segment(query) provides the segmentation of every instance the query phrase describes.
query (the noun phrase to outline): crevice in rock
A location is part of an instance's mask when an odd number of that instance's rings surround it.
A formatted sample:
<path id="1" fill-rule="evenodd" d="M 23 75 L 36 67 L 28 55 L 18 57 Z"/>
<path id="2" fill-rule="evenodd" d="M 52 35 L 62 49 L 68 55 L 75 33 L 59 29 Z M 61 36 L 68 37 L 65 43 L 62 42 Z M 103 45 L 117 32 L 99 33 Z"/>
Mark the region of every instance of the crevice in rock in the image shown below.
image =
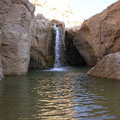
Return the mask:
<path id="1" fill-rule="evenodd" d="M 68 65 L 73 66 L 86 66 L 87 64 L 85 60 L 79 52 L 73 43 L 73 38 L 74 40 L 73 36 L 69 35 L 71 34 L 68 35 L 67 30 L 65 34 L 66 38 L 65 40 L 66 48 L 66 60 L 68 64 Z"/>

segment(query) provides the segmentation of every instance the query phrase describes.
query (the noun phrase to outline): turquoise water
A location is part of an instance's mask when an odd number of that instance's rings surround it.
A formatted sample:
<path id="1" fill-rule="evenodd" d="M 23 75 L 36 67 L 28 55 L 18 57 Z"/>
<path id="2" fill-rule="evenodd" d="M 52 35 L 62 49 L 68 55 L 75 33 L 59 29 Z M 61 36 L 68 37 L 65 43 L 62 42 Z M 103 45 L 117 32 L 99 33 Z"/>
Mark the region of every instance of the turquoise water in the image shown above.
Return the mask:
<path id="1" fill-rule="evenodd" d="M 50 70 L 46 71 L 34 70 L 30 71 L 28 75 L 24 76 L 7 77 L 2 81 L 0 81 L 0 120 L 120 120 L 120 81 L 89 77 L 85 74 L 88 68 L 66 68 L 63 72 L 59 70 L 58 72 Z"/>

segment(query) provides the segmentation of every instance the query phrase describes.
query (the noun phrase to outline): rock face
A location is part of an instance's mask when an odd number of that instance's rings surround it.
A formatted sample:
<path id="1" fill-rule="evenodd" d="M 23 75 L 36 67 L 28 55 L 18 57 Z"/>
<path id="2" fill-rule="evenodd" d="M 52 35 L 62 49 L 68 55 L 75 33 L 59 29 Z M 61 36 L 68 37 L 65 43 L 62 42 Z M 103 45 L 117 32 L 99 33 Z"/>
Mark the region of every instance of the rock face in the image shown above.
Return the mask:
<path id="1" fill-rule="evenodd" d="M 0 3 L 0 18 L 1 42 L 1 49 L 0 53 L 2 57 L 2 61 L 3 71 L 4 75 L 17 75 L 26 74 L 28 70 L 30 55 L 31 38 L 31 29 L 33 25 L 33 21 L 34 15 L 33 16 L 34 10 L 34 6 L 26 0 L 1 0 Z"/>
<path id="2" fill-rule="evenodd" d="M 117 2 L 110 6 L 105 10 L 101 13 L 94 16 L 84 22 L 81 27 L 75 29 L 71 29 L 67 30 L 68 34 L 72 36 L 73 38 L 73 42 L 76 47 L 87 63 L 89 65 L 95 65 L 97 61 L 99 61 L 106 55 L 112 53 L 114 53 L 120 50 L 120 21 L 119 23 L 120 15 L 120 1 Z"/>
<path id="3" fill-rule="evenodd" d="M 53 67 L 54 61 L 54 54 L 55 50 L 54 52 L 55 40 L 55 32 L 52 26 L 53 23 L 55 23 L 59 26 L 61 27 L 62 31 L 62 37 L 61 35 L 62 39 L 64 45 L 65 28 L 64 22 L 63 24 L 62 22 L 55 20 L 49 21 L 40 14 L 39 14 L 35 17 L 34 24 L 32 31 L 32 37 L 31 52 L 30 64 L 30 68 L 44 69 L 46 68 Z"/>
<path id="4" fill-rule="evenodd" d="M 120 21 L 119 23 L 120 15 L 120 1 L 117 2 L 110 6 L 105 10 L 101 13 L 96 15 L 89 19 L 84 22 L 79 32 L 80 38 L 82 38 L 82 40 L 88 43 L 92 48 L 94 52 L 95 57 L 96 56 L 98 60 L 102 59 L 105 55 L 112 53 L 114 53 L 120 50 Z"/>
<path id="5" fill-rule="evenodd" d="M 1 0 L 0 3 L 0 79 L 4 78 L 3 77 L 3 73 L 5 75 L 19 75 L 26 74 L 28 71 L 29 63 L 30 61 L 30 67 L 35 68 L 47 68 L 52 66 L 53 65 L 54 57 L 53 55 L 54 49 L 54 32 L 52 28 L 52 23 L 46 19 L 41 15 L 40 14 L 35 17 L 34 14 L 35 7 L 30 3 L 26 0 Z M 62 23 L 58 23 L 62 26 L 62 39 L 64 39 L 64 36 L 65 28 Z"/>
<path id="6" fill-rule="evenodd" d="M 99 62 L 91 69 L 89 70 L 87 74 L 93 76 L 101 77 L 113 79 L 117 79 L 120 80 L 120 52 L 118 52 L 116 53 L 110 54 L 106 56 Z"/>
<path id="7" fill-rule="evenodd" d="M 68 50 L 66 51 L 69 51 L 70 45 L 69 41 L 70 42 L 71 40 L 73 44 L 77 49 L 77 50 L 79 53 L 79 61 L 84 61 L 81 59 L 85 58 L 84 59 L 88 66 L 89 65 L 95 65 L 97 63 L 97 59 L 94 53 L 94 50 L 93 49 L 88 42 L 87 42 L 85 37 L 89 34 L 89 29 L 88 31 L 85 29 L 87 32 L 83 33 L 83 31 L 82 33 L 80 27 L 75 28 L 69 29 L 66 31 L 66 42 L 68 46 L 67 45 Z M 82 57 L 84 58 L 81 58 Z"/>
<path id="8" fill-rule="evenodd" d="M 86 65 L 86 63 L 82 56 L 81 56 L 79 52 L 73 43 L 74 38 L 72 37 L 74 36 L 67 32 L 65 33 L 66 39 L 65 38 L 66 52 L 66 57 L 68 65 L 75 66 L 79 66 Z"/>
<path id="9" fill-rule="evenodd" d="M 31 49 L 31 53 L 30 57 L 31 55 L 30 64 L 30 68 L 47 68 L 52 66 L 53 64 L 53 60 L 50 50 L 50 46 L 52 46 L 52 32 L 51 25 L 50 21 L 49 21 L 43 17 L 44 16 L 40 14 L 36 16 L 34 20 L 34 25 L 32 30 L 32 34 Z"/>

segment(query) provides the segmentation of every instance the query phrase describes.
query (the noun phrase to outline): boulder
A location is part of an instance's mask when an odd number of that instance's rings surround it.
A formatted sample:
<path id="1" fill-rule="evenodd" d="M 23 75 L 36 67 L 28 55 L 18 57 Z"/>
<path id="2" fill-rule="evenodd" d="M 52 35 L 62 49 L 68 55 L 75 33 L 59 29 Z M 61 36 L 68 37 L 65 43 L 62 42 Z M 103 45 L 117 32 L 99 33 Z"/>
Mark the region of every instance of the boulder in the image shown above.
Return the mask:
<path id="1" fill-rule="evenodd" d="M 92 68 L 89 70 L 87 74 L 91 76 L 100 77 L 114 79 L 120 80 L 120 52 L 116 52 L 118 53 L 113 53 L 106 56 L 100 61 Z"/>
<path id="2" fill-rule="evenodd" d="M 18 2 L 18 0 L 3 0 L 0 2 L 4 1 L 3 4 L 4 4 L 2 10 L 3 12 L 1 13 L 0 11 L 0 19 L 1 17 L 0 24 L 0 28 L 2 33 L 1 36 L 1 49 L 0 53 L 2 58 L 2 62 L 3 70 L 4 75 L 18 75 L 25 74 L 27 73 L 29 64 L 30 56 L 31 39 L 32 39 L 31 33 L 31 29 L 33 25 L 33 21 L 34 15 L 33 16 L 34 10 L 34 6 L 26 0 L 22 0 L 21 2 Z M 1 23 L 2 20 L 2 25 Z M 1 6 L 0 8 L 1 10 Z"/>

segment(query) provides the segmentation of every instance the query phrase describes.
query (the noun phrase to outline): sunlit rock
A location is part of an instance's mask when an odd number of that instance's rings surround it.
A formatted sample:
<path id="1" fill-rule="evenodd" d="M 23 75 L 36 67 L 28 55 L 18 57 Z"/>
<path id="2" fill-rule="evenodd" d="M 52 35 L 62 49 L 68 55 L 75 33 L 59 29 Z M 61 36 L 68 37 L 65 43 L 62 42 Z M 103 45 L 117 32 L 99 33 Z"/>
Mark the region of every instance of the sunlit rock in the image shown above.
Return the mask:
<path id="1" fill-rule="evenodd" d="M 120 1 L 118 1 L 110 6 L 101 13 L 96 15 L 85 21 L 84 22 L 81 26 L 73 28 L 67 30 L 68 34 L 68 35 L 72 36 L 73 40 L 73 42 L 79 52 L 83 57 L 88 65 L 94 65 L 99 61 L 106 55 L 112 53 L 118 52 L 120 49 L 120 21 L 119 23 L 120 15 Z"/>
<path id="2" fill-rule="evenodd" d="M 32 39 L 31 33 L 31 29 L 33 25 L 33 21 L 34 15 L 33 16 L 34 10 L 34 6 L 26 0 L 18 1 L 20 0 L 6 0 L 6 2 L 3 0 L 1 1 L 3 5 L 2 8 L 0 7 L 2 10 L 0 13 L 0 28 L 2 33 L 1 34 L 1 50 L 0 52 L 2 57 L 2 61 L 3 71 L 4 75 L 17 75 L 26 74 L 28 70 L 30 55 L 31 37 Z"/>
<path id="3" fill-rule="evenodd" d="M 32 30 L 32 39 L 31 43 L 30 58 L 30 66 L 28 67 L 33 68 L 47 68 L 52 66 L 53 62 L 53 57 L 51 55 L 51 51 L 50 47 L 52 46 L 52 32 L 51 25 L 50 21 L 46 19 L 43 15 L 39 14 L 35 17 L 34 22 L 34 24 Z"/>
<path id="4" fill-rule="evenodd" d="M 101 77 L 113 79 L 117 79 L 120 80 L 120 52 L 115 53 L 111 54 L 110 54 L 106 56 L 92 68 L 89 70 L 87 74 L 92 76 Z"/>

